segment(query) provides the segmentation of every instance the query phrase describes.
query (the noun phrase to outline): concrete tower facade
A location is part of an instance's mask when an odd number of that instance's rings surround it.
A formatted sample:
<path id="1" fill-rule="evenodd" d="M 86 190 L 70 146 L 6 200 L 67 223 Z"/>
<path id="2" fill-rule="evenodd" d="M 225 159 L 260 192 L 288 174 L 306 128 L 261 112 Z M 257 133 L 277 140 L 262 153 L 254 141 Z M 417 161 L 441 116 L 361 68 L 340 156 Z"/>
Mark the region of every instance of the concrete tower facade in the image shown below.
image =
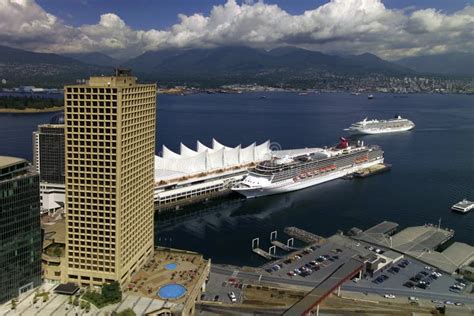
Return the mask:
<path id="1" fill-rule="evenodd" d="M 66 206 L 66 250 L 67 272 L 62 281 L 75 283 L 83 286 L 92 285 L 100 285 L 106 282 L 118 281 L 123 286 L 129 282 L 131 277 L 153 253 L 154 244 L 153 223 L 154 210 L 153 204 L 156 101 L 156 84 L 138 84 L 129 71 L 117 70 L 115 76 L 103 77 L 91 77 L 87 84 L 65 86 Z"/>

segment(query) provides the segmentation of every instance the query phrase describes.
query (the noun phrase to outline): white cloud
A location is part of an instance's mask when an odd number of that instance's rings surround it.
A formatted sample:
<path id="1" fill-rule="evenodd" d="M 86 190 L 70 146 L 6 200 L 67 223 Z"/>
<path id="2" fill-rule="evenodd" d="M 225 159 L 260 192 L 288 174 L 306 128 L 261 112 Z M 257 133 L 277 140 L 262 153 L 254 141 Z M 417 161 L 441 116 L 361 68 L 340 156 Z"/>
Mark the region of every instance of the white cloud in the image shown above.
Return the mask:
<path id="1" fill-rule="evenodd" d="M 306 11 L 300 15 L 291 15 L 276 5 L 270 5 L 260 1 L 246 1 L 242 4 L 238 4 L 233 0 L 213 8 L 207 17 L 201 14 L 179 15 L 179 22 L 166 30 L 135 30 L 130 27 L 116 14 L 110 13 L 101 15 L 98 24 L 72 27 L 44 10 L 32 0 L 0 0 L 0 43 L 13 46 L 41 51 L 58 52 L 67 52 L 100 51 L 118 57 L 129 57 L 151 50 L 173 47 L 213 47 L 227 45 L 247 45 L 256 47 L 271 48 L 284 45 L 293 45 L 331 53 L 360 53 L 368 51 L 389 59 L 406 56 L 454 51 L 474 51 L 474 7 L 466 6 L 463 10 L 448 14 L 433 8 L 420 10 L 399 10 L 387 9 L 380 0 L 333 0 L 319 7 Z"/>

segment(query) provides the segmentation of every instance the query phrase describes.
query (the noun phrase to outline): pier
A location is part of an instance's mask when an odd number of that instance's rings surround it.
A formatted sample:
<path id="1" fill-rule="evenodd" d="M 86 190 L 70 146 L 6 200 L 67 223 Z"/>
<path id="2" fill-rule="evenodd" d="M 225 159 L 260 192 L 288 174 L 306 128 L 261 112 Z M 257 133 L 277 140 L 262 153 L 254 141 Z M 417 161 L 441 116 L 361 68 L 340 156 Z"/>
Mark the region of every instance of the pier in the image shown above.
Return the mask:
<path id="1" fill-rule="evenodd" d="M 272 242 L 271 240 L 271 244 L 285 251 L 290 251 L 295 249 L 289 247 L 281 242 L 277 240 L 273 240 Z"/>
<path id="2" fill-rule="evenodd" d="M 284 230 L 285 233 L 290 236 L 297 239 L 302 241 L 308 244 L 320 244 L 324 242 L 324 238 L 322 237 L 298 228 L 296 227 L 286 227 Z"/>
<path id="3" fill-rule="evenodd" d="M 294 238 L 290 238 L 288 239 L 286 244 L 283 243 L 277 240 L 277 231 L 272 231 L 270 234 L 270 240 L 271 244 L 283 250 L 288 252 L 293 250 L 297 250 L 298 248 L 293 247 L 294 243 Z"/>
<path id="4" fill-rule="evenodd" d="M 276 246 L 272 246 L 270 247 L 268 252 L 264 251 L 263 249 L 259 248 L 259 238 L 254 238 L 252 241 L 252 251 L 258 255 L 259 255 L 268 260 L 272 260 L 276 258 L 279 258 L 275 255 L 276 251 Z"/>

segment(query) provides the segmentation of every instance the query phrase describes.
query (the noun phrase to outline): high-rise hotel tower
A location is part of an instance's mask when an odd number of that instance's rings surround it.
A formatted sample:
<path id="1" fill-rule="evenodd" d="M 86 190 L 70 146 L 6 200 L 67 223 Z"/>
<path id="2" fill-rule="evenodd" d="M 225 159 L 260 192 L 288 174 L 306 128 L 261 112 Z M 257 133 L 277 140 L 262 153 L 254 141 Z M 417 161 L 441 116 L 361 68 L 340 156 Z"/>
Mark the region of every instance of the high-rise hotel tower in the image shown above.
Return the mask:
<path id="1" fill-rule="evenodd" d="M 62 281 L 75 283 L 83 286 L 92 285 L 100 285 L 106 282 L 118 281 L 122 286 L 128 283 L 132 274 L 139 269 L 152 254 L 154 245 L 153 230 L 154 155 L 155 149 L 156 84 L 137 84 L 136 79 L 126 70 L 117 70 L 114 76 L 91 77 L 86 84 L 65 86 L 65 95 L 66 217 L 66 247 L 67 273 Z"/>

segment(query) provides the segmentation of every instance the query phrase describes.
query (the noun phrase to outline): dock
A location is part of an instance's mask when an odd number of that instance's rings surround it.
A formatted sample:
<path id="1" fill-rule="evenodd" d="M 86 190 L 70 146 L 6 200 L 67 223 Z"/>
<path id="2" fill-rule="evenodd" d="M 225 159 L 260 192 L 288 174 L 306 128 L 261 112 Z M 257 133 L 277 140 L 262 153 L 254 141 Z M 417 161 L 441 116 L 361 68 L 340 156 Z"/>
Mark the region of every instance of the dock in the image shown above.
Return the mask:
<path id="1" fill-rule="evenodd" d="M 364 178 L 373 175 L 388 171 L 391 169 L 391 165 L 389 164 L 380 163 L 367 168 L 361 169 L 360 171 L 353 173 L 354 177 L 359 178 Z"/>
<path id="2" fill-rule="evenodd" d="M 324 238 L 322 237 L 298 228 L 296 227 L 286 227 L 284 230 L 285 233 L 290 236 L 294 238 L 302 241 L 308 244 L 319 244 L 323 242 Z"/>
<path id="3" fill-rule="evenodd" d="M 285 251 L 291 251 L 296 249 L 297 248 L 293 248 L 288 246 L 277 240 L 273 240 L 272 239 L 271 244 Z"/>
<path id="4" fill-rule="evenodd" d="M 272 260 L 275 258 L 267 252 L 263 250 L 260 248 L 253 248 L 252 251 L 257 254 L 268 260 Z"/>

